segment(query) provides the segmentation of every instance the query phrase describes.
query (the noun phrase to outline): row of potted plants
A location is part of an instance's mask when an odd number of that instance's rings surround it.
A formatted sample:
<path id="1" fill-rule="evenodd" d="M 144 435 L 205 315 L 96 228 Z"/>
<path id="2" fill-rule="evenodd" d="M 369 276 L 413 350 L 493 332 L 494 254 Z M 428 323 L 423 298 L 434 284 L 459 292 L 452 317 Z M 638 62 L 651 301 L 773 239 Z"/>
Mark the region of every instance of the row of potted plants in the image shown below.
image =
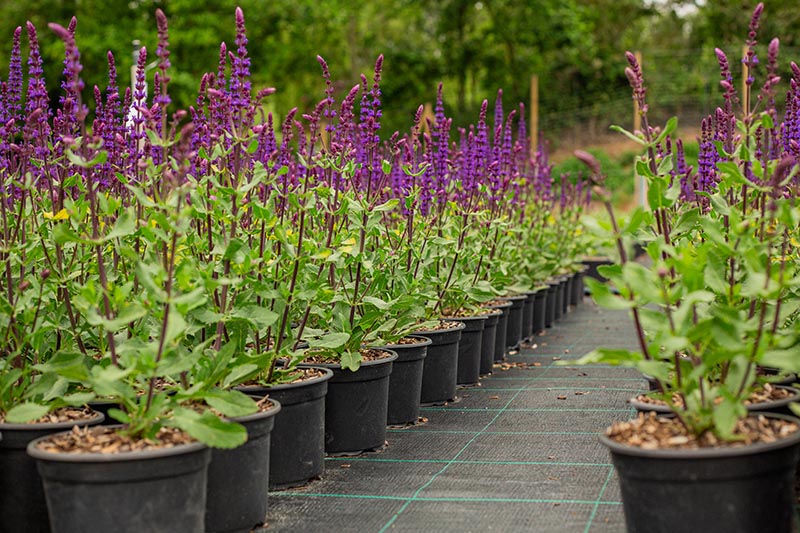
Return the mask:
<path id="1" fill-rule="evenodd" d="M 579 256 L 583 240 L 578 219 L 590 193 L 582 179 L 552 179 L 545 145 L 530 153 L 522 112 L 505 113 L 499 92 L 491 128 L 485 101 L 476 125 L 460 130 L 454 143 L 439 87 L 434 121 L 423 120 L 420 106 L 410 132 L 380 139 L 382 56 L 370 80 L 365 76 L 339 101 L 325 61 L 321 59 L 325 96 L 308 114 L 290 110 L 279 129 L 262 107 L 272 88 L 252 92 L 244 14 L 237 8 L 235 48 L 220 47 L 219 71 L 202 76 L 196 105 L 186 111 L 172 109 L 169 96 L 170 62 L 168 23 L 163 12 L 157 10 L 156 68 L 150 91 L 145 77 L 149 51 L 140 49 L 134 87 L 119 91 L 113 54 L 108 53 L 109 86 L 92 90 L 93 112 L 88 108 L 74 18 L 67 27 L 49 24 L 66 48 L 60 102 L 50 102 L 44 82 L 36 27 L 28 23 L 27 76 L 21 63 L 21 27 L 14 34 L 8 79 L 0 85 L 0 322 L 3 334 L 0 368 L 0 449 L 6 487 L 0 493 L 1 530 L 112 530 L 183 531 L 249 529 L 266 515 L 267 479 L 276 487 L 306 481 L 322 468 L 321 453 L 352 453 L 383 446 L 386 423 L 415 423 L 420 402 L 451 401 L 458 384 L 474 384 L 506 350 L 553 322 L 581 292 Z M 414 333 L 425 335 L 426 356 L 411 355 L 424 366 L 411 408 L 393 410 L 387 397 L 392 364 Z M 49 525 L 37 470 L 24 451 L 37 459 L 50 516 Z M 229 485 L 254 479 L 253 487 L 232 494 Z M 398 378 L 391 386 L 402 391 L 409 387 Z"/>
<path id="2" fill-rule="evenodd" d="M 626 72 L 642 117 L 642 131 L 623 133 L 643 146 L 644 153 L 636 164 L 637 173 L 646 178 L 648 209 L 639 209 L 618 225 L 602 183 L 602 170 L 591 154 L 577 152 L 594 176 L 595 187 L 608 207 L 611 222 L 588 224 L 618 246 L 617 264 L 598 269 L 611 285 L 588 280 L 595 301 L 607 307 L 630 310 L 639 342 L 638 350 L 599 349 L 583 357 L 580 362 L 619 364 L 634 367 L 649 376 L 655 390 L 641 399 L 638 409 L 667 411 L 671 416 L 642 415 L 633 421 L 614 423 L 603 437 L 619 476 L 628 531 L 792 531 L 795 518 L 798 449 L 800 445 L 800 420 L 790 415 L 798 412 L 798 390 L 776 385 L 776 381 L 795 382 L 800 363 L 797 351 L 800 340 L 798 235 L 800 208 L 798 204 L 800 68 L 791 62 L 791 79 L 783 107 L 778 108 L 779 39 L 772 39 L 760 64 L 757 37 L 764 4 L 759 4 L 753 12 L 744 49 L 745 81 L 742 92 L 737 91 L 730 62 L 723 50 L 715 50 L 721 73 L 722 104 L 701 125 L 698 167 L 687 166 L 681 141 L 675 138 L 676 119 L 659 129 L 648 125 L 646 91 L 640 65 L 629 52 Z M 630 241 L 646 242 L 648 262 L 630 261 Z"/>

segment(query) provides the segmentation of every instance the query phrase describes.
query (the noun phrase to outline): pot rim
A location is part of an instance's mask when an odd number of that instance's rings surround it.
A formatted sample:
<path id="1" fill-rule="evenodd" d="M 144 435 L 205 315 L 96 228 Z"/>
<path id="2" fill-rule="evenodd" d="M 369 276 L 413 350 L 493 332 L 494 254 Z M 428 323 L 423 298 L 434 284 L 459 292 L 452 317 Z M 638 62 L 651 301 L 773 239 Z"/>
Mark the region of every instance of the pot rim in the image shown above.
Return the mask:
<path id="1" fill-rule="evenodd" d="M 394 350 L 395 348 L 399 348 L 404 349 L 408 347 L 426 347 L 432 344 L 432 340 L 426 336 L 415 333 L 413 334 L 408 334 L 403 336 L 403 338 L 409 337 L 419 339 L 424 339 L 424 342 L 420 342 L 412 344 L 389 344 L 380 346 L 376 346 L 372 348 L 379 349 L 383 349 Z"/>
<path id="2" fill-rule="evenodd" d="M 426 337 L 430 334 L 450 333 L 463 330 L 467 327 L 465 323 L 455 319 L 452 320 L 447 320 L 447 322 L 457 324 L 457 326 L 445 329 L 431 330 L 416 330 L 413 334 Z"/>
<path id="3" fill-rule="evenodd" d="M 0 431 L 27 431 L 56 430 L 68 430 L 77 425 L 95 423 L 93 422 L 101 423 L 105 420 L 105 416 L 100 412 L 92 410 L 96 415 L 88 419 L 51 423 L 5 423 L 7 422 L 0 423 Z"/>
<path id="4" fill-rule="evenodd" d="M 750 412 L 767 412 L 775 408 L 780 408 L 785 406 L 790 403 L 800 401 L 800 389 L 789 385 L 773 384 L 774 388 L 788 389 L 795 394 L 792 396 L 775 400 L 745 404 L 746 409 Z M 666 413 L 672 412 L 668 406 L 660 404 L 653 404 L 636 400 L 639 395 L 647 395 L 647 393 L 643 393 L 629 399 L 628 403 L 639 410 Z"/>
<path id="5" fill-rule="evenodd" d="M 696 459 L 716 459 L 758 454 L 791 446 L 800 443 L 800 429 L 786 437 L 776 441 L 767 443 L 758 443 L 734 447 L 715 447 L 696 449 L 645 449 L 616 442 L 603 433 L 599 435 L 600 442 L 607 447 L 612 454 L 616 454 L 643 458 L 677 460 Z M 776 418 L 796 423 L 800 427 L 800 418 L 776 413 L 764 412 L 755 413 L 751 414 L 763 415 L 769 418 Z"/>
<path id="6" fill-rule="evenodd" d="M 269 398 L 269 402 L 273 405 L 265 411 L 260 411 L 247 415 L 227 418 L 228 420 L 239 423 L 245 423 L 277 415 L 281 410 L 281 405 L 279 401 L 275 399 Z M 248 394 L 249 396 L 253 396 Z"/>
<path id="7" fill-rule="evenodd" d="M 382 347 L 371 347 L 370 350 L 376 350 L 389 353 L 389 356 L 369 361 L 361 361 L 359 368 L 360 369 L 364 367 L 377 366 L 381 364 L 395 361 L 398 357 L 398 354 L 392 350 Z M 342 366 L 338 363 L 314 363 L 308 366 L 317 366 L 328 369 L 342 369 Z"/>
<path id="8" fill-rule="evenodd" d="M 107 463 L 114 463 L 155 459 L 190 453 L 208 448 L 205 444 L 197 441 L 166 448 L 133 451 L 111 454 L 106 454 L 94 452 L 61 453 L 44 451 L 36 447 L 38 443 L 65 432 L 60 432 L 37 438 L 29 443 L 26 450 L 28 455 L 37 460 L 66 463 L 90 463 L 94 464 Z M 101 426 L 107 429 L 119 429 L 123 425 L 112 425 L 110 426 Z"/>

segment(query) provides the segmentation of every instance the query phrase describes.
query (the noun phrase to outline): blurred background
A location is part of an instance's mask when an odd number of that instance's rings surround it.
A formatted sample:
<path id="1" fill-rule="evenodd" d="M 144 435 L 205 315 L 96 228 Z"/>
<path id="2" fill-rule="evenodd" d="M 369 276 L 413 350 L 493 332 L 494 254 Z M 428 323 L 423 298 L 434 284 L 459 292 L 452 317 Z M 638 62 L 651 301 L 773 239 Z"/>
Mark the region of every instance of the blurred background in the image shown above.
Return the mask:
<path id="1" fill-rule="evenodd" d="M 575 147 L 589 148 L 605 162 L 608 172 L 627 176 L 637 150 L 608 129 L 610 124 L 633 127 L 633 106 L 625 73 L 625 49 L 641 53 L 652 124 L 659 124 L 675 114 L 687 135 L 687 152 L 701 120 L 721 102 L 714 47 L 727 51 L 735 76 L 741 76 L 740 60 L 754 1 L 716 0 L 245 0 L 6 0 L 0 3 L 0 35 L 5 35 L 0 67 L 6 73 L 14 28 L 30 20 L 37 26 L 52 102 L 58 99 L 64 45 L 46 28 L 47 21 L 67 25 L 71 16 L 78 16 L 77 36 L 87 89 L 107 84 L 106 51 L 115 53 L 120 86 L 129 85 L 134 39 L 148 48 L 152 62 L 157 40 L 154 12 L 160 6 L 169 19 L 172 78 L 170 92 L 175 105 L 186 108 L 195 101 L 201 74 L 216 71 L 221 40 L 235 50 L 234 8 L 239 5 L 245 13 L 254 89 L 271 86 L 278 91 L 267 99 L 265 110 L 275 113 L 277 122 L 293 106 L 307 113 L 325 95 L 317 54 L 327 59 L 340 99 L 364 72 L 370 79 L 376 57 L 383 53 L 383 137 L 410 129 L 417 106 L 434 102 L 438 83 L 443 81 L 445 108 L 455 128 L 476 122 L 480 103 L 487 98 L 492 106 L 498 88 L 503 88 L 506 113 L 523 101 L 529 121 L 531 106 L 538 106 L 538 129 L 550 144 L 559 173 L 575 164 L 568 156 Z M 781 37 L 780 69 L 783 79 L 778 95 L 787 91 L 790 60 L 800 58 L 800 11 L 793 1 L 767 0 L 759 34 L 759 56 L 766 60 L 766 46 L 772 37 Z M 531 100 L 531 85 L 535 82 L 538 98 Z M 23 59 L 28 41 L 23 32 Z M 632 190 L 629 178 L 623 186 Z"/>

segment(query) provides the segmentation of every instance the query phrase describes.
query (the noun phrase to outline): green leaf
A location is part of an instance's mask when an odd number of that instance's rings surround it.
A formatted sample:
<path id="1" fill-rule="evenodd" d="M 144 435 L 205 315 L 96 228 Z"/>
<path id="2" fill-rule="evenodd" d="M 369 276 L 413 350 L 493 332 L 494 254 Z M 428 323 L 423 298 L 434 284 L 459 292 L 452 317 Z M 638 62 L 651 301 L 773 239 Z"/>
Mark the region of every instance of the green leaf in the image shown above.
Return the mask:
<path id="1" fill-rule="evenodd" d="M 50 410 L 48 406 L 43 405 L 32 402 L 25 402 L 15 406 L 7 411 L 5 419 L 9 423 L 26 423 L 37 419 L 47 414 Z"/>
<path id="2" fill-rule="evenodd" d="M 265 329 L 275 324 L 278 318 L 278 314 L 265 307 L 254 305 L 248 305 L 240 308 L 236 308 L 230 315 L 234 317 L 244 319 L 253 324 L 260 329 Z"/>
<path id="3" fill-rule="evenodd" d="M 168 424 L 173 425 L 184 431 L 194 438 L 211 447 L 229 449 L 235 448 L 247 442 L 247 430 L 239 424 L 222 420 L 212 413 L 207 411 L 202 414 L 190 409 L 182 408 L 176 408 L 173 413 L 173 418 L 164 422 Z"/>
<path id="4" fill-rule="evenodd" d="M 612 294 L 608 286 L 592 278 L 586 277 L 585 282 L 590 291 L 592 297 L 599 306 L 609 309 L 629 309 L 635 306 L 632 302 L 617 295 Z"/>
<path id="5" fill-rule="evenodd" d="M 135 230 L 136 220 L 132 207 L 122 212 L 117 219 L 113 227 L 109 233 L 99 240 L 100 242 L 104 242 L 112 240 L 116 238 L 127 236 L 133 234 Z"/>
<path id="6" fill-rule="evenodd" d="M 222 386 L 227 387 L 238 384 L 255 375 L 260 370 L 258 366 L 254 364 L 245 364 L 243 365 L 239 365 L 233 368 L 223 381 Z"/>
<path id="7" fill-rule="evenodd" d="M 361 357 L 359 352 L 355 351 L 347 351 L 342 353 L 340 359 L 340 364 L 342 368 L 347 369 L 352 371 L 356 371 L 359 369 L 361 362 Z"/>
<path id="8" fill-rule="evenodd" d="M 350 338 L 350 334 L 343 332 L 336 332 L 334 333 L 328 333 L 317 339 L 311 339 L 308 341 L 310 348 L 335 349 L 342 347 Z"/>
<path id="9" fill-rule="evenodd" d="M 229 417 L 239 417 L 255 413 L 258 409 L 254 400 L 242 392 L 235 390 L 229 390 L 213 389 L 204 393 L 203 397 L 207 404 L 218 411 L 223 415 Z"/>
<path id="10" fill-rule="evenodd" d="M 634 141 L 643 146 L 647 146 L 647 142 L 643 139 L 630 132 L 619 126 L 615 125 L 611 125 L 610 128 L 613 131 L 620 133 L 624 135 L 631 140 Z"/>

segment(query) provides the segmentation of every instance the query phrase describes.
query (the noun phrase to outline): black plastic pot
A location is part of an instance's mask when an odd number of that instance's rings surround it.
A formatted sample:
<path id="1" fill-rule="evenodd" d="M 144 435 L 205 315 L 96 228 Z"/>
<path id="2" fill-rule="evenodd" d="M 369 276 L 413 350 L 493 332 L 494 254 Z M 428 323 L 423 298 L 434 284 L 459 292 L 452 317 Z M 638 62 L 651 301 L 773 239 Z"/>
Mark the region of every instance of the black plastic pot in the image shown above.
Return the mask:
<path id="1" fill-rule="evenodd" d="M 207 471 L 212 451 L 198 442 L 163 449 L 112 454 L 92 453 L 47 453 L 38 449 L 37 444 L 44 437 L 28 443 L 28 454 L 35 459 L 42 479 L 53 533 L 82 533 L 93 531 L 132 533 L 191 533 L 203 531 L 206 505 Z"/>
<path id="2" fill-rule="evenodd" d="M 554 321 L 560 320 L 564 313 L 564 307 L 565 291 L 566 287 L 564 278 L 560 277 L 556 279 L 556 300 L 554 312 Z"/>
<path id="3" fill-rule="evenodd" d="M 358 370 L 354 372 L 343 368 L 338 364 L 318 364 L 333 371 L 333 376 L 328 383 L 328 392 L 325 398 L 325 453 L 330 454 L 355 454 L 380 448 L 386 443 L 386 426 L 388 405 L 389 379 L 397 353 L 381 348 L 388 356 L 380 359 L 362 362 Z"/>
<path id="4" fill-rule="evenodd" d="M 522 334 L 522 340 L 527 341 L 531 339 L 533 335 L 533 327 L 534 309 L 535 291 L 525 291 L 524 294 L 526 297 L 523 303 Z"/>
<path id="5" fill-rule="evenodd" d="M 422 342 L 411 344 L 394 344 L 381 347 L 395 352 L 398 357 L 394 362 L 389 380 L 389 388 L 387 417 L 386 424 L 393 425 L 413 424 L 418 422 L 421 396 L 424 361 L 432 341 L 428 338 L 416 335 L 408 335 Z"/>
<path id="6" fill-rule="evenodd" d="M 506 349 L 511 350 L 516 349 L 520 343 L 523 337 L 523 312 L 524 302 L 527 297 L 526 295 L 518 295 L 514 296 L 508 296 L 500 299 L 511 302 L 511 307 L 507 310 L 508 316 L 507 322 L 506 345 Z"/>
<path id="7" fill-rule="evenodd" d="M 499 316 L 496 328 L 494 349 L 493 354 L 493 361 L 496 362 L 502 361 L 505 355 L 507 343 L 507 337 L 508 311 L 512 304 L 509 300 L 505 302 L 486 306 L 487 308 L 501 311 L 501 315 Z"/>
<path id="8" fill-rule="evenodd" d="M 604 257 L 593 257 L 584 259 L 582 262 L 587 268 L 585 275 L 602 282 L 606 281 L 605 277 L 599 274 L 598 267 L 613 264 L 613 261 Z"/>
<path id="9" fill-rule="evenodd" d="M 456 389 L 458 358 L 458 347 L 462 332 L 466 328 L 465 324 L 461 323 L 456 327 L 438 330 L 419 330 L 414 333 L 426 337 L 431 340 L 423 366 L 423 377 L 420 401 L 422 405 L 428 405 L 439 404 L 454 400 L 456 395 Z"/>
<path id="10" fill-rule="evenodd" d="M 271 439 L 269 474 L 269 490 L 289 488 L 304 485 L 310 480 L 320 476 L 324 470 L 324 449 L 325 399 L 328 389 L 328 382 L 334 373 L 328 368 L 312 367 L 321 371 L 324 375 L 308 380 L 277 385 L 270 387 L 240 387 L 246 393 L 263 396 L 267 394 L 281 404 L 281 411 L 275 416 Z"/>
<path id="11" fill-rule="evenodd" d="M 563 295 L 562 310 L 563 314 L 568 314 L 569 308 L 572 292 L 573 276 L 570 274 L 564 276 L 562 281 L 564 293 Z"/>
<path id="12" fill-rule="evenodd" d="M 618 475 L 628 533 L 755 533 L 792 531 L 794 500 L 794 479 L 800 445 L 800 432 L 775 442 L 734 447 L 691 450 L 648 450 L 616 443 L 604 435 L 599 438 L 609 449 Z M 800 423 L 798 419 L 782 415 L 768 414 L 766 416 L 791 420 Z"/>
<path id="13" fill-rule="evenodd" d="M 476 385 L 479 381 L 482 343 L 482 336 L 485 323 L 487 319 L 487 315 L 479 315 L 479 316 L 452 318 L 442 318 L 442 320 L 448 321 L 463 322 L 466 326 L 462 333 L 459 341 L 457 371 L 457 385 Z"/>
<path id="14" fill-rule="evenodd" d="M 265 522 L 268 508 L 268 495 L 271 433 L 276 415 L 282 408 L 278 402 L 271 399 L 273 405 L 265 411 L 232 419 L 244 426 L 247 431 L 247 443 L 233 449 L 213 449 L 208 470 L 206 501 L 205 532 L 237 532 L 246 533 Z"/>
<path id="15" fill-rule="evenodd" d="M 97 418 L 77 423 L 73 421 L 53 424 L 20 424 L 0 423 L 0 432 L 3 436 L 0 440 L 0 530 L 4 533 L 40 533 L 47 533 L 51 530 L 49 522 L 44 492 L 35 461 L 29 457 L 26 451 L 29 443 L 38 438 L 68 430 L 77 425 L 81 427 L 99 425 L 103 420 L 103 415 L 98 413 Z"/>
<path id="16" fill-rule="evenodd" d="M 545 330 L 547 298 L 547 287 L 541 287 L 535 291 L 533 321 L 533 334 L 534 336 Z"/>
<path id="17" fill-rule="evenodd" d="M 584 264 L 579 271 L 574 273 L 573 278 L 572 290 L 570 296 L 570 304 L 574 306 L 578 305 L 583 301 L 584 287 L 583 279 L 587 268 Z"/>
<path id="18" fill-rule="evenodd" d="M 552 327 L 556 317 L 557 294 L 558 290 L 558 281 L 549 281 L 548 283 L 545 308 L 545 327 L 547 328 Z"/>
<path id="19" fill-rule="evenodd" d="M 500 310 L 496 310 L 490 314 L 484 315 L 487 317 L 483 328 L 481 346 L 479 372 L 480 375 L 487 375 L 492 373 L 494 358 L 494 353 L 497 329 L 502 312 Z"/>
<path id="20" fill-rule="evenodd" d="M 768 412 L 792 416 L 792 412 L 788 404 L 800 401 L 800 389 L 789 386 L 781 385 L 773 385 L 777 388 L 785 389 L 791 391 L 793 395 L 779 400 L 764 402 L 754 403 L 746 405 L 746 409 L 751 412 Z M 649 403 L 638 400 L 635 397 L 628 400 L 628 403 L 638 411 L 643 412 L 669 413 L 670 409 L 666 405 Z"/>

